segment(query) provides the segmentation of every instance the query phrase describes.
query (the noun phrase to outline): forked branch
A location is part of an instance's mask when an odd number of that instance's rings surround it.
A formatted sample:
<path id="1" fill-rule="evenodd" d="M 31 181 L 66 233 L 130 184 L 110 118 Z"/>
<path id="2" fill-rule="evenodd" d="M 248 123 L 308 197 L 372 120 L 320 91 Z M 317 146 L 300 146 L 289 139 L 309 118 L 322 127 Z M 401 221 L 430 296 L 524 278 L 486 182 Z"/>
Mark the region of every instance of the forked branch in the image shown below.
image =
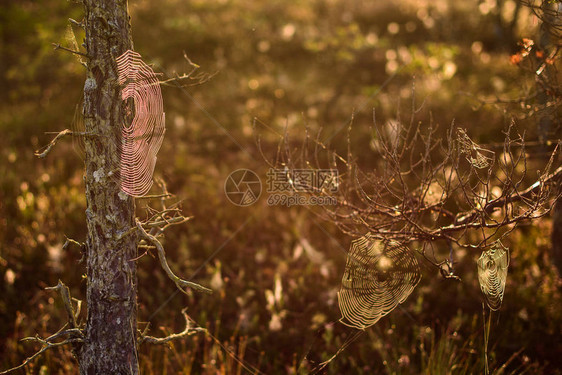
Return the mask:
<path id="1" fill-rule="evenodd" d="M 196 283 L 182 279 L 175 275 L 168 265 L 166 258 L 165 251 L 162 245 L 158 239 L 152 235 L 146 232 L 139 220 L 137 220 L 137 228 L 144 239 L 155 246 L 161 266 L 166 273 L 169 278 L 175 283 L 178 289 L 184 293 L 186 293 L 185 288 L 190 288 L 203 293 L 211 294 L 212 290 L 208 288 L 202 286 Z"/>
<path id="2" fill-rule="evenodd" d="M 208 331 L 204 328 L 200 327 L 193 327 L 191 323 L 192 319 L 187 315 L 186 309 L 182 309 L 182 314 L 185 320 L 185 328 L 182 332 L 169 335 L 165 337 L 159 338 L 142 334 L 138 341 L 139 345 L 145 343 L 157 345 L 162 345 L 170 342 L 174 340 L 182 339 L 186 337 L 191 336 L 197 333 L 205 333 Z"/>
<path id="3" fill-rule="evenodd" d="M 191 68 L 191 72 L 181 75 L 180 77 L 177 73 L 175 77 L 160 81 L 160 85 L 167 86 L 180 86 L 178 87 L 193 86 L 200 85 L 212 79 L 219 72 L 212 73 L 198 72 L 200 66 L 192 61 L 187 55 L 184 50 L 183 55 L 185 59 Z"/>
<path id="4" fill-rule="evenodd" d="M 28 358 L 18 366 L 0 372 L 0 374 L 7 374 L 20 369 L 24 367 L 30 363 L 42 354 L 48 350 L 58 347 L 72 344 L 81 343 L 83 342 L 83 338 L 79 337 L 74 337 L 68 338 L 60 342 L 50 342 L 49 339 L 42 339 L 38 337 L 30 337 L 22 339 L 22 341 L 36 341 L 41 343 L 42 345 L 41 349 Z M 60 333 L 70 334 L 74 332 L 69 330 Z"/>
<path id="5" fill-rule="evenodd" d="M 82 331 L 78 326 L 76 320 L 80 312 L 81 301 L 77 300 L 78 306 L 77 311 L 75 312 L 71 302 L 73 298 L 71 298 L 68 287 L 59 280 L 57 286 L 44 288 L 47 290 L 54 290 L 58 291 L 61 297 L 67 313 L 70 328 L 66 329 L 67 325 L 63 326 L 58 332 L 44 339 L 37 336 L 24 338 L 20 341 L 34 341 L 40 343 L 42 347 L 18 366 L 0 372 L 0 374 L 7 374 L 23 368 L 45 352 L 50 349 L 67 345 L 72 345 L 74 351 L 76 349 L 76 345 L 84 342 L 84 335 Z M 55 341 L 56 340 L 65 337 L 65 339 L 61 341 Z"/>
<path id="6" fill-rule="evenodd" d="M 67 314 L 68 322 L 72 330 L 73 329 L 78 327 L 76 319 L 80 311 L 81 301 L 78 301 L 78 310 L 76 313 L 72 305 L 72 299 L 70 295 L 69 289 L 60 279 L 57 285 L 53 287 L 48 287 L 44 289 L 50 290 L 54 290 L 58 291 L 60 295 L 64 305 Z"/>

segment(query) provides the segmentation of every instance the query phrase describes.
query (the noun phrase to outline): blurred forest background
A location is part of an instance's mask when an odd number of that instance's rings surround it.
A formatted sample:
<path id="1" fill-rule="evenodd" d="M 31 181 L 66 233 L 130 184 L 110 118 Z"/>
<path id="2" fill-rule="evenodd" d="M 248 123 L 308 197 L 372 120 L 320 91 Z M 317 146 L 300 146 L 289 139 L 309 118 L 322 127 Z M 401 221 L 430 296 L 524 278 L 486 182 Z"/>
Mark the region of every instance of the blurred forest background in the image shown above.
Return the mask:
<path id="1" fill-rule="evenodd" d="M 338 325 L 337 293 L 351 239 L 302 207 L 274 207 L 266 205 L 267 192 L 252 207 L 234 207 L 224 195 L 223 184 L 230 172 L 240 168 L 255 170 L 265 183 L 267 167 L 255 142 L 259 132 L 266 155 L 275 155 L 279 134 L 287 128 L 292 138 L 303 139 L 306 126 L 315 134 L 320 128 L 335 149 L 345 149 L 349 119 L 354 114 L 351 144 L 363 167 L 376 156 L 369 147 L 374 107 L 378 124 L 386 124 L 411 111 L 412 94 L 422 108 L 417 119 L 446 129 L 453 121 L 481 145 L 504 141 L 503 129 L 513 120 L 529 142 L 537 141 L 537 118 L 516 100 L 534 88 L 535 81 L 512 56 L 521 49 L 518 40 L 538 38 L 539 21 L 528 9 L 511 0 L 329 1 L 312 0 L 255 2 L 246 0 L 198 1 L 159 1 L 133 0 L 129 2 L 135 48 L 165 79 L 191 70 L 182 53 L 214 77 L 206 83 L 183 88 L 163 86 L 167 131 L 154 174 L 165 182 L 192 220 L 167 232 L 164 244 L 172 267 L 178 274 L 214 288 L 214 295 L 181 295 L 149 255 L 139 259 L 139 320 L 150 323 L 153 336 L 183 330 L 182 309 L 219 339 L 220 344 L 202 334 L 165 346 L 141 346 L 141 371 L 146 374 L 207 373 L 247 373 L 240 361 L 267 373 L 306 373 L 305 354 L 314 365 L 333 356 L 351 335 Z M 52 49 L 55 42 L 72 49 L 72 33 L 81 45 L 83 30 L 69 27 L 68 18 L 82 20 L 82 5 L 64 0 L 5 0 L 0 11 L 0 370 L 19 364 L 39 347 L 20 338 L 53 333 L 64 324 L 65 315 L 56 293 L 43 290 L 63 279 L 74 297 L 85 299 L 84 270 L 79 247 L 63 247 L 65 236 L 83 242 L 86 234 L 83 162 L 69 138 L 61 141 L 44 160 L 36 158 L 33 152 L 49 142 L 55 132 L 71 127 L 79 112 L 86 70 L 72 54 Z M 462 282 L 442 278 L 434 267 L 422 262 L 423 280 L 405 303 L 360 336 L 327 367 L 328 373 L 483 373 L 482 299 L 474 264 L 480 254 L 458 250 L 455 268 Z M 551 219 L 547 218 L 513 232 L 509 240 L 511 259 L 503 307 L 493 320 L 489 349 L 490 367 L 498 373 L 560 373 L 562 310 L 561 282 L 550 249 Z M 68 351 L 56 349 L 37 360 L 25 373 L 73 374 L 77 368 Z M 529 183 L 546 161 L 546 152 L 540 148 L 529 150 Z M 137 214 L 144 219 L 146 201 L 139 201 Z M 499 98 L 514 100 L 510 103 L 482 104 Z M 239 362 L 224 350 L 235 352 Z"/>

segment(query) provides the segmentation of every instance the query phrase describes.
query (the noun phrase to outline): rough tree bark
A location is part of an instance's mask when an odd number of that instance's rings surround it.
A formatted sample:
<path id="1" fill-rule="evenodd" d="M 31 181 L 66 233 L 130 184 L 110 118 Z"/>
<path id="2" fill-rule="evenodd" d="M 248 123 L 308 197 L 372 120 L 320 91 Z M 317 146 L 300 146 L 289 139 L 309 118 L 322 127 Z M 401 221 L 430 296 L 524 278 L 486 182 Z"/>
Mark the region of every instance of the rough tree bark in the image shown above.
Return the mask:
<path id="1" fill-rule="evenodd" d="M 88 239 L 87 237 L 87 322 L 84 343 L 78 354 L 81 374 L 138 374 L 137 344 L 136 263 L 130 260 L 136 256 L 137 233 L 129 230 L 134 227 L 134 200 L 121 192 L 115 168 L 119 165 L 120 122 L 124 119 L 120 89 L 117 78 L 116 58 L 132 47 L 131 30 L 126 0 L 83 0 L 85 8 L 85 44 L 89 57 L 87 77 L 84 90 L 85 153 Z"/>
<path id="2" fill-rule="evenodd" d="M 554 100 L 550 96 L 546 88 L 537 80 L 537 98 L 539 106 L 544 109 L 541 111 L 537 126 L 539 139 L 544 142 L 549 139 L 555 138 L 560 135 L 558 130 L 558 134 L 554 134 L 554 119 L 557 110 L 548 108 L 548 102 Z M 539 33 L 539 45 L 547 57 L 556 43 L 553 39 L 553 33 L 551 29 L 556 22 L 552 14 L 560 9 L 559 4 L 543 1 L 541 7 L 544 18 L 540 26 Z M 562 276 L 562 202 L 558 201 L 553 208 L 552 217 L 553 218 L 552 225 L 551 241 L 552 247 L 552 257 L 560 275 Z M 557 75 L 552 66 L 546 65 L 542 74 L 547 77 L 547 81 L 555 85 Z"/>

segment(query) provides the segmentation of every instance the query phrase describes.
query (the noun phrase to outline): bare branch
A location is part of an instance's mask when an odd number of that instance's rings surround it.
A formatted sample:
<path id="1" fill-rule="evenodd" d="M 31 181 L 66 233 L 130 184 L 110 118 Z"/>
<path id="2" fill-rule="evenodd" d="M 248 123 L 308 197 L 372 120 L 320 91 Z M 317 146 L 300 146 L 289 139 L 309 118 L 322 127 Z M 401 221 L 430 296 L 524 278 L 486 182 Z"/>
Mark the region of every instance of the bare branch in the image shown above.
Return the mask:
<path id="1" fill-rule="evenodd" d="M 138 341 L 139 345 L 145 343 L 157 345 L 162 345 L 172 341 L 182 339 L 186 337 L 191 336 L 197 333 L 207 333 L 207 329 L 200 327 L 193 327 L 191 323 L 192 319 L 187 315 L 186 309 L 182 309 L 182 314 L 185 320 L 185 328 L 181 333 L 172 334 L 162 338 L 158 338 L 147 335 L 143 333 L 140 337 Z"/>
<path id="2" fill-rule="evenodd" d="M 77 328 L 76 314 L 72 305 L 72 299 L 70 295 L 69 289 L 60 279 L 57 285 L 53 287 L 48 287 L 44 289 L 49 290 L 54 290 L 58 291 L 60 295 L 64 305 L 67 315 L 69 324 L 72 329 Z"/>
<path id="3" fill-rule="evenodd" d="M 65 241 L 62 247 L 64 251 L 66 249 L 67 249 L 70 244 L 74 245 L 82 249 L 85 247 L 85 243 L 79 242 L 73 239 L 69 238 L 65 236 Z"/>
<path id="4" fill-rule="evenodd" d="M 209 81 L 219 73 L 218 71 L 214 73 L 203 73 L 193 74 L 195 70 L 187 74 L 177 75 L 172 78 L 166 80 L 160 81 L 160 85 L 167 86 L 176 86 L 178 85 L 183 87 L 190 86 L 195 86 L 200 85 Z M 189 82 L 187 85 L 185 81 Z"/>
<path id="5" fill-rule="evenodd" d="M 515 227 L 542 217 L 550 212 L 553 203 L 561 194 L 555 183 L 561 179 L 562 171 L 558 158 L 559 148 L 555 146 L 548 163 L 536 182 L 526 185 L 528 165 L 524 139 L 512 124 L 506 129 L 503 150 L 491 151 L 471 140 L 466 131 L 452 125 L 445 133 L 445 141 L 440 138 L 436 127 L 431 125 L 423 127 L 411 117 L 409 126 L 402 126 L 399 120 L 389 122 L 382 126 L 375 123 L 371 145 L 376 154 L 368 173 L 359 168 L 352 151 L 348 134 L 348 148 L 346 158 L 338 155 L 316 140 L 311 142 L 315 147 L 312 161 L 308 159 L 308 152 L 302 149 L 300 158 L 295 156 L 287 136 L 283 137 L 284 146 L 279 148 L 276 167 L 285 171 L 288 177 L 292 171 L 327 168 L 320 161 L 319 152 L 326 152 L 332 157 L 331 168 L 338 168 L 340 160 L 346 171 L 339 170 L 340 183 L 338 191 L 332 194 L 312 186 L 304 193 L 319 197 L 337 197 L 337 205 L 321 207 L 324 219 L 334 223 L 346 234 L 357 237 L 370 233 L 384 239 L 407 243 L 415 241 L 424 249 L 424 244 L 440 241 L 471 249 L 484 249 L 495 241 L 506 237 Z M 452 263 L 448 264 L 444 261 L 431 261 L 448 278 L 452 278 Z M 303 190 L 293 186 L 293 194 L 303 194 Z M 304 206 L 317 215 L 318 208 Z M 306 139 L 300 147 L 309 147 Z M 413 103 L 412 113 L 418 113 Z"/>
<path id="6" fill-rule="evenodd" d="M 200 85 L 210 80 L 219 73 L 218 72 L 212 73 L 208 73 L 202 72 L 196 74 L 200 67 L 199 65 L 193 62 L 187 55 L 184 50 L 183 55 L 185 59 L 192 69 L 190 72 L 182 75 L 181 76 L 177 74 L 174 78 L 170 78 L 166 80 L 160 81 L 160 85 L 171 86 L 178 86 L 183 87 Z M 188 84 L 184 83 L 188 81 Z"/>
<path id="7" fill-rule="evenodd" d="M 556 171 L 550 174 L 543 179 L 537 181 L 526 189 L 520 192 L 515 192 L 508 196 L 501 197 L 493 200 L 487 203 L 483 211 L 489 214 L 496 209 L 504 206 L 509 203 L 519 202 L 526 199 L 531 199 L 534 195 L 538 194 L 540 189 L 544 188 L 545 185 L 556 182 L 562 175 L 562 167 L 559 167 Z M 471 211 L 458 215 L 459 217 L 455 222 L 460 225 L 464 224 L 473 219 L 475 215 L 479 214 L 480 210 L 471 210 Z"/>
<path id="8" fill-rule="evenodd" d="M 71 18 L 68 18 L 68 21 L 72 24 L 81 28 L 84 28 L 84 22 L 82 21 L 77 21 Z"/>
<path id="9" fill-rule="evenodd" d="M 46 146 L 45 145 L 45 149 L 41 152 L 38 150 L 33 154 L 39 158 L 43 158 L 47 156 L 47 155 L 56 144 L 58 140 L 68 135 L 72 135 L 74 133 L 69 129 L 65 129 L 57 134 L 55 138 Z"/>
<path id="10" fill-rule="evenodd" d="M 53 49 L 58 50 L 62 50 L 74 54 L 88 58 L 89 58 L 89 55 L 86 54 L 79 51 L 77 51 L 67 48 L 63 46 L 58 43 L 52 43 L 52 44 L 55 48 Z"/>
<path id="11" fill-rule="evenodd" d="M 146 224 L 146 226 L 152 228 L 165 226 L 182 224 L 192 219 L 194 217 L 174 217 L 172 218 L 166 219 L 158 221 L 151 221 Z M 165 228 L 160 228 L 163 229 Z"/>
<path id="12" fill-rule="evenodd" d="M 142 199 L 150 199 L 167 198 L 172 197 L 173 195 L 169 193 L 165 193 L 165 194 L 145 195 L 146 196 L 136 197 L 137 200 Z"/>
<path id="13" fill-rule="evenodd" d="M 176 285 L 178 289 L 184 293 L 186 293 L 184 288 L 188 287 L 197 291 L 210 294 L 212 293 L 212 290 L 190 281 L 184 280 L 175 275 L 170 268 L 167 262 L 164 249 L 162 245 L 157 238 L 152 235 L 146 232 L 142 226 L 141 222 L 137 219 L 137 228 L 144 239 L 151 243 L 155 246 L 157 250 L 160 263 L 167 275 Z"/>
<path id="14" fill-rule="evenodd" d="M 84 337 L 82 331 L 78 329 L 74 328 L 73 329 L 61 330 L 55 334 L 45 339 L 37 337 L 28 337 L 21 340 L 22 341 L 35 341 L 41 343 L 42 346 L 40 350 L 39 350 L 31 356 L 27 358 L 24 362 L 17 366 L 0 372 L 0 374 L 7 374 L 20 369 L 24 367 L 30 363 L 42 354 L 48 350 L 58 347 L 71 344 L 74 345 L 84 342 Z M 62 336 L 68 336 L 70 337 L 60 342 L 51 342 L 54 340 Z"/>

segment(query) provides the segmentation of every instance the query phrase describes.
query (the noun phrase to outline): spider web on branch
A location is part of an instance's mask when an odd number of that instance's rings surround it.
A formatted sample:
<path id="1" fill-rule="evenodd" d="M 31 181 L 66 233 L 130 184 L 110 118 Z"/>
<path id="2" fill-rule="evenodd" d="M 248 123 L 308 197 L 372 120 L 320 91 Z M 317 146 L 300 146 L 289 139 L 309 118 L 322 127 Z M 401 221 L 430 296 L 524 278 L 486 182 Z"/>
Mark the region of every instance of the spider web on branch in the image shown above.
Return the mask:
<path id="1" fill-rule="evenodd" d="M 405 301 L 419 282 L 421 278 L 418 262 L 409 248 L 395 241 L 385 241 L 378 239 L 373 234 L 368 234 L 353 241 L 348 256 L 340 290 L 338 294 L 338 303 L 343 317 L 339 320 L 345 325 L 362 330 L 375 324 L 378 320 L 392 311 L 399 304 Z"/>
<path id="2" fill-rule="evenodd" d="M 471 140 L 464 129 L 458 128 L 457 131 L 457 138 L 461 154 L 464 154 L 468 162 L 474 167 L 480 169 L 486 168 L 491 165 L 494 159 L 495 154 L 494 152 L 480 147 L 478 144 Z"/>
<path id="3" fill-rule="evenodd" d="M 487 304 L 491 310 L 497 311 L 501 306 L 503 299 L 507 274 L 509 263 L 509 257 L 508 250 L 501 242 L 497 241 L 490 249 L 483 251 L 477 262 L 478 268 L 478 278 L 481 289 L 486 299 Z"/>
<path id="4" fill-rule="evenodd" d="M 152 185 L 152 177 L 156 161 L 156 155 L 162 143 L 165 130 L 165 115 L 163 111 L 163 102 L 158 78 L 152 69 L 143 62 L 139 54 L 131 50 L 127 51 L 117 58 L 118 79 L 122 90 L 122 99 L 124 103 L 124 120 L 121 127 L 120 168 L 120 181 L 121 189 L 129 195 L 138 197 L 146 194 Z"/>

